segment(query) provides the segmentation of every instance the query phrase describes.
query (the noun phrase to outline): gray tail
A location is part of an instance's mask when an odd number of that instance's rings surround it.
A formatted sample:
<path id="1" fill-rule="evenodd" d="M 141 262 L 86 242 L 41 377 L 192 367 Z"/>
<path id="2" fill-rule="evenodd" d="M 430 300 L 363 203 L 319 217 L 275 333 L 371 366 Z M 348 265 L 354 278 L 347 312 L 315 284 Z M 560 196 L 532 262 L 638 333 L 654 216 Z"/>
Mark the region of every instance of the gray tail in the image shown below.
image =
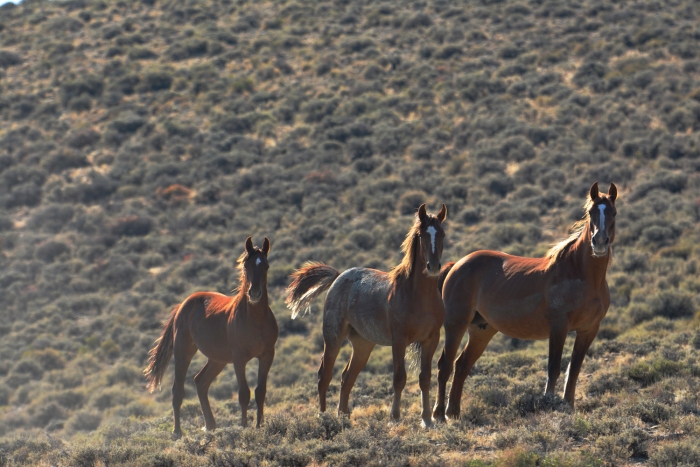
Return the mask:
<path id="1" fill-rule="evenodd" d="M 422 348 L 419 342 L 414 342 L 407 347 L 406 358 L 408 368 L 412 373 L 417 374 L 420 372 L 421 362 Z"/>
<path id="2" fill-rule="evenodd" d="M 301 310 L 309 311 L 311 302 L 319 295 L 330 287 L 335 280 L 340 274 L 336 269 L 319 262 L 307 262 L 299 269 L 292 274 L 293 281 L 287 288 L 288 295 L 286 299 L 286 304 L 292 311 L 292 319 L 295 319 Z"/>

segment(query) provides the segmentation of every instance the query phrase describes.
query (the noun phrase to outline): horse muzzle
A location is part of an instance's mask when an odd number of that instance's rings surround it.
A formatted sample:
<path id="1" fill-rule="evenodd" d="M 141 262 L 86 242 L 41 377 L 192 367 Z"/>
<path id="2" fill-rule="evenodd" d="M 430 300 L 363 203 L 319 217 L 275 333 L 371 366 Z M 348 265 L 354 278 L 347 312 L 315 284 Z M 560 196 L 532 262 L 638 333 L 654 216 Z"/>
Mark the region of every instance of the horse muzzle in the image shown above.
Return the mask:
<path id="1" fill-rule="evenodd" d="M 258 302 L 262 297 L 262 290 L 260 289 L 256 290 L 250 289 L 248 292 L 248 297 L 250 302 L 254 304 Z"/>
<path id="2" fill-rule="evenodd" d="M 593 251 L 593 256 L 597 257 L 601 257 L 607 255 L 610 246 L 610 242 L 609 237 L 603 241 L 595 241 L 595 239 L 591 242 L 591 246 Z"/>
<path id="3" fill-rule="evenodd" d="M 441 265 L 442 264 L 438 263 L 435 265 L 428 263 L 426 267 L 427 272 L 429 276 L 434 277 L 440 275 Z"/>

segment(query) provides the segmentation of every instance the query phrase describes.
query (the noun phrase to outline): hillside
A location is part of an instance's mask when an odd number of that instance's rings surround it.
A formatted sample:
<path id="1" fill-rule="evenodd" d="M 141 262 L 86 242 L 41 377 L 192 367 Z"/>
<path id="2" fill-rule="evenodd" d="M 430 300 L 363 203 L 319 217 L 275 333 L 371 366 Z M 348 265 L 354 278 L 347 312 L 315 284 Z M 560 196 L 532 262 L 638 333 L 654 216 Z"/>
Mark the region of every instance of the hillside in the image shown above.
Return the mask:
<path id="1" fill-rule="evenodd" d="M 0 465 L 350 465 L 379 463 L 401 465 L 695 465 L 700 463 L 700 360 L 699 268 L 700 252 L 700 6 L 691 0 L 444 1 L 278 0 L 274 1 L 28 0 L 0 7 Z M 316 417 L 316 372 L 322 349 L 320 300 L 310 314 L 292 321 L 282 299 L 289 273 L 309 259 L 337 267 L 368 266 L 386 270 L 396 264 L 416 207 L 425 201 L 433 213 L 444 202 L 448 208 L 443 264 L 485 247 L 527 256 L 542 256 L 581 216 L 586 193 L 595 180 L 604 192 L 611 181 L 620 188 L 613 264 L 607 275 L 613 303 L 584 364 L 574 413 L 558 399 L 543 398 L 548 344 L 496 336 L 465 385 L 461 422 L 421 431 L 417 375 L 409 372 L 402 423 L 387 427 L 391 392 L 391 351 L 377 347 L 351 395 L 352 418 Z M 209 392 L 220 429 L 212 436 L 198 430 L 203 424 L 192 378 L 205 362 L 198 354 L 189 371 L 181 441 L 171 442 L 170 369 L 161 392 L 149 396 L 141 372 L 168 311 L 195 290 L 229 292 L 237 286 L 236 261 L 249 234 L 259 246 L 266 235 L 272 242 L 268 283 L 281 334 L 268 385 L 267 424 L 260 430 L 239 428 L 232 367 L 220 375 Z M 330 393 L 330 406 L 337 404 L 339 375 L 351 351 L 346 345 L 340 355 Z M 247 376 L 254 386 L 257 363 L 250 363 Z M 573 343 L 567 342 L 564 367 Z"/>

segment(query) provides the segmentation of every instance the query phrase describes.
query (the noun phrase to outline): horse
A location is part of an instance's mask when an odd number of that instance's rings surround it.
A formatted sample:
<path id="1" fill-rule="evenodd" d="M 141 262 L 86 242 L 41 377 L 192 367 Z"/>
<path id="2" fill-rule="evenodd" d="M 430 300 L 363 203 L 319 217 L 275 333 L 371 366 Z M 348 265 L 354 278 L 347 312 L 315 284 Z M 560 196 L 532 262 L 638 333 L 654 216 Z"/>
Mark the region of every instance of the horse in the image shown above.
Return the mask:
<path id="1" fill-rule="evenodd" d="M 413 225 L 402 244 L 403 261 L 388 273 L 368 268 L 352 268 L 342 272 L 321 263 L 307 263 L 292 274 L 293 282 L 289 285 L 286 302 L 292 310 L 292 318 L 296 318 L 300 310 L 308 309 L 312 300 L 324 291 L 329 289 L 324 305 L 323 322 L 324 352 L 318 372 L 319 409 L 323 413 L 326 409 L 326 395 L 332 376 L 335 360 L 347 336 L 354 351 L 342 374 L 338 414 L 349 415 L 348 401 L 350 392 L 360 371 L 364 368 L 375 345 L 391 346 L 393 361 L 393 401 L 391 411 L 392 424 L 400 419 L 401 395 L 406 383 L 405 354 L 408 345 L 416 342 L 420 347 L 420 387 L 422 394 L 422 418 L 424 426 L 431 426 L 429 391 L 432 359 L 438 344 L 444 316 L 443 303 L 438 292 L 437 283 L 443 247 L 444 231 L 442 225 L 448 212 L 444 204 L 437 215 L 427 214 L 424 203 L 419 208 Z"/>
<path id="2" fill-rule="evenodd" d="M 150 351 L 148 365 L 144 371 L 151 394 L 158 387 L 173 355 L 175 360 L 175 376 L 172 388 L 172 399 L 174 426 L 173 437 L 178 439 L 182 434 L 180 423 L 180 409 L 185 393 L 184 385 L 187 371 L 191 361 L 198 349 L 209 359 L 194 379 L 205 422 L 204 431 L 216 430 L 216 423 L 208 399 L 208 391 L 212 382 L 228 363 L 233 363 L 239 388 L 238 395 L 241 411 L 241 425 L 247 427 L 247 410 L 250 399 L 250 392 L 246 379 L 245 368 L 250 359 L 257 358 L 259 363 L 258 382 L 255 392 L 257 411 L 256 427 L 259 428 L 263 420 L 263 409 L 266 393 L 267 377 L 275 355 L 275 344 L 279 335 L 276 319 L 268 304 L 267 282 L 269 239 L 265 238 L 262 248 L 254 247 L 250 236 L 245 240 L 245 250 L 238 259 L 240 275 L 237 294 L 233 297 L 213 292 L 198 292 L 191 295 L 173 309 L 154 348 Z"/>
<path id="3" fill-rule="evenodd" d="M 493 251 L 475 251 L 452 265 L 446 265 L 441 274 L 444 284 L 442 290 L 445 307 L 445 345 L 438 362 L 438 390 L 432 418 L 445 423 L 445 418 L 458 419 L 460 415 L 460 401 L 465 379 L 497 331 L 518 339 L 536 340 L 549 338 L 549 356 L 545 394 L 553 394 L 559 376 L 563 349 L 568 332 L 577 331 L 565 386 L 564 398 L 573 409 L 576 383 L 586 352 L 596 336 L 601 322 L 609 309 L 610 299 L 605 273 L 611 259 L 615 230 L 617 187 L 612 183 L 607 195 L 600 193 L 597 182 L 591 186 L 584 208 L 584 219 L 575 223 L 570 237 L 556 245 L 542 258 L 526 258 Z M 446 410 L 445 405 L 446 387 L 460 342 L 468 329 L 469 340 L 455 363 L 455 373 Z"/>

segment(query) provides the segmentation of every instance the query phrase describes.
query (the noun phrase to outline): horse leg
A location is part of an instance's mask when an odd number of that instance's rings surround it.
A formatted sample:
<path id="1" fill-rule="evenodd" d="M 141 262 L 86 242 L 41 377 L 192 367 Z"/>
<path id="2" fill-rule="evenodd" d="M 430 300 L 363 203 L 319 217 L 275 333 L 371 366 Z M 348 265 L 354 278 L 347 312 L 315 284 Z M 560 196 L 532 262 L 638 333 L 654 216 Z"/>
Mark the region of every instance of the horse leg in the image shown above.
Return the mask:
<path id="1" fill-rule="evenodd" d="M 437 377 L 438 383 L 436 402 L 433 411 L 433 417 L 436 422 L 445 422 L 445 400 L 447 384 L 452 373 L 455 359 L 458 350 L 463 336 L 467 329 L 471 318 L 458 323 L 453 323 L 446 321 L 444 326 L 445 330 L 445 342 L 444 347 L 438 362 L 438 373 Z"/>
<path id="2" fill-rule="evenodd" d="M 245 371 L 246 364 L 247 362 L 241 359 L 234 359 L 233 363 L 239 389 L 238 392 L 239 403 L 241 407 L 241 424 L 243 427 L 247 427 L 247 411 L 250 400 L 250 390 L 247 381 Z"/>
<path id="3" fill-rule="evenodd" d="M 274 359 L 275 352 L 273 347 L 270 352 L 258 358 L 259 363 L 258 378 L 258 383 L 255 392 L 255 397 L 257 408 L 256 428 L 259 428 L 263 420 L 263 411 L 266 394 L 266 386 L 268 374 Z"/>
<path id="4" fill-rule="evenodd" d="M 402 392 L 405 386 L 407 377 L 405 367 L 405 359 L 406 343 L 401 341 L 392 343 L 393 371 L 394 371 L 393 384 L 394 393 L 391 414 L 391 421 L 396 423 L 400 418 L 400 408 Z"/>
<path id="5" fill-rule="evenodd" d="M 216 429 L 216 423 L 210 405 L 208 397 L 208 390 L 213 381 L 220 373 L 226 365 L 226 363 L 217 362 L 210 359 L 194 378 L 194 380 L 203 415 L 205 420 L 205 431 L 212 431 Z"/>
<path id="6" fill-rule="evenodd" d="M 446 414 L 450 419 L 456 420 L 460 418 L 461 403 L 461 399 L 464 383 L 472 368 L 475 363 L 480 357 L 493 337 L 498 331 L 489 324 L 484 328 L 475 325 L 468 328 L 468 341 L 464 349 L 455 363 L 455 374 L 449 396 Z"/>
<path id="7" fill-rule="evenodd" d="M 323 329 L 324 341 L 324 352 L 318 372 L 318 382 L 319 408 L 320 412 L 326 412 L 326 394 L 332 378 L 334 364 L 343 342 L 350 329 L 349 323 L 344 319 L 339 322 L 337 326 L 328 325 L 324 316 L 324 325 Z"/>
<path id="8" fill-rule="evenodd" d="M 597 334 L 598 330 L 597 324 L 595 327 L 584 332 L 577 332 L 571 359 L 567 373 L 564 398 L 573 408 L 575 401 L 575 390 L 580 370 L 587 351 Z"/>
<path id="9" fill-rule="evenodd" d="M 556 384 L 561 372 L 561 362 L 563 350 L 568 332 L 568 322 L 565 319 L 556 321 L 550 323 L 549 351 L 548 366 L 548 373 L 545 394 L 553 394 L 555 391 Z"/>
<path id="10" fill-rule="evenodd" d="M 419 383 L 421 391 L 422 401 L 422 425 L 426 428 L 432 426 L 430 398 L 429 394 L 432 366 L 432 362 L 435 351 L 439 342 L 440 332 L 439 327 L 436 332 L 429 338 L 425 341 L 421 343 L 421 370 L 419 376 Z"/>
<path id="11" fill-rule="evenodd" d="M 184 388 L 187 371 L 191 361 L 197 349 L 188 330 L 177 330 L 174 340 L 174 348 L 173 352 L 175 364 L 175 375 L 172 388 L 172 396 L 173 418 L 174 423 L 173 432 L 173 437 L 179 439 L 182 435 L 180 423 L 180 410 L 185 394 L 185 388 Z"/>
<path id="12" fill-rule="evenodd" d="M 349 334 L 349 339 L 353 347 L 353 351 L 351 358 L 342 374 L 340 394 L 338 409 L 338 414 L 344 414 L 349 415 L 349 395 L 354 385 L 359 374 L 365 366 L 375 345 L 375 344 L 359 335 L 356 331 L 351 330 Z"/>

